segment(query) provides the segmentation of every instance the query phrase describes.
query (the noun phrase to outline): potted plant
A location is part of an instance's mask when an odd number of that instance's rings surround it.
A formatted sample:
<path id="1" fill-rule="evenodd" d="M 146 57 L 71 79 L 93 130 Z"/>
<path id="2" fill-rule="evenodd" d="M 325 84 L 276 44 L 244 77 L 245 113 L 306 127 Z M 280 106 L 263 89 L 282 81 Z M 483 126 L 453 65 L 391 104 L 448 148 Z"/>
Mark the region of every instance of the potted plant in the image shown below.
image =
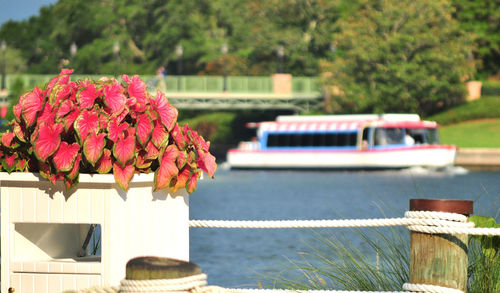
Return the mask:
<path id="1" fill-rule="evenodd" d="M 1 169 L 8 172 L 38 172 L 45 178 L 54 183 L 58 180 L 63 180 L 68 191 L 77 185 L 80 173 L 95 173 L 106 174 L 112 172 L 117 183 L 126 191 L 133 174 L 155 172 L 154 190 L 169 187 L 175 189 L 186 188 L 189 193 L 193 192 L 202 169 L 212 177 L 216 169 L 215 159 L 209 152 L 209 144 L 187 125 L 181 128 L 177 123 L 178 110 L 170 104 L 162 92 L 153 97 L 146 89 L 146 85 L 138 76 L 130 77 L 122 75 L 123 83 L 107 78 L 98 81 L 84 80 L 76 82 L 70 81 L 71 70 L 62 70 L 60 74 L 49 82 L 44 90 L 36 88 L 21 96 L 18 104 L 14 106 L 15 119 L 12 123 L 12 130 L 2 133 L 0 151 Z"/>
<path id="2" fill-rule="evenodd" d="M 151 95 L 140 77 L 123 75 L 121 82 L 115 79 L 103 78 L 98 81 L 88 80 L 70 81 L 73 70 L 63 69 L 59 75 L 51 80 L 43 89 L 37 87 L 20 97 L 19 103 L 13 107 L 15 120 L 10 123 L 11 129 L 1 135 L 0 156 L 0 178 L 2 205 L 2 279 L 20 285 L 25 272 L 15 268 L 29 267 L 32 262 L 56 262 L 61 259 L 74 258 L 77 265 L 68 271 L 61 266 L 61 270 L 35 269 L 51 278 L 63 278 L 89 270 L 87 263 L 84 270 L 78 267 L 79 260 L 74 257 L 85 237 L 84 226 L 90 224 L 102 224 L 102 258 L 95 263 L 93 284 L 116 285 L 123 275 L 126 261 L 134 256 L 149 254 L 188 260 L 189 247 L 188 226 L 188 193 L 193 193 L 203 170 L 212 178 L 216 170 L 215 157 L 208 152 L 210 144 L 187 125 L 182 127 L 177 122 L 178 112 L 161 92 Z M 2 292 L 7 290 L 9 283 L 2 280 Z M 57 236 L 49 237 L 43 233 L 44 229 Z M 63 280 L 55 279 L 53 284 L 65 284 Z M 52 286 L 50 292 L 65 288 Z"/>

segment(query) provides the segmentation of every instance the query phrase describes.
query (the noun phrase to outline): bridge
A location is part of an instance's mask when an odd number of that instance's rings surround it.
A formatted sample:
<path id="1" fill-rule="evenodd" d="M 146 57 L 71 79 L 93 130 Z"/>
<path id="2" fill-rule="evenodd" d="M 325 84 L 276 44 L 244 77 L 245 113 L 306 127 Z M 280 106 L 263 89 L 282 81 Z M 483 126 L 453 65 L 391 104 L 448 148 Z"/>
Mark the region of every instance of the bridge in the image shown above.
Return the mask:
<path id="1" fill-rule="evenodd" d="M 320 84 L 319 77 L 297 77 L 287 74 L 277 74 L 272 76 L 168 76 L 163 78 L 153 75 L 145 75 L 141 76 L 148 86 L 149 90 L 154 92 L 158 89 L 164 91 L 171 104 L 180 109 L 215 110 L 246 110 L 250 109 L 269 110 L 287 110 L 298 112 L 321 109 L 323 105 L 324 99 Z M 24 74 L 16 75 L 12 74 L 6 76 L 6 89 L 12 88 L 16 82 L 22 84 L 24 88 L 30 89 L 37 85 L 42 86 L 50 80 L 55 75 L 36 75 Z M 73 80 L 86 78 L 99 79 L 102 75 L 72 75 Z"/>

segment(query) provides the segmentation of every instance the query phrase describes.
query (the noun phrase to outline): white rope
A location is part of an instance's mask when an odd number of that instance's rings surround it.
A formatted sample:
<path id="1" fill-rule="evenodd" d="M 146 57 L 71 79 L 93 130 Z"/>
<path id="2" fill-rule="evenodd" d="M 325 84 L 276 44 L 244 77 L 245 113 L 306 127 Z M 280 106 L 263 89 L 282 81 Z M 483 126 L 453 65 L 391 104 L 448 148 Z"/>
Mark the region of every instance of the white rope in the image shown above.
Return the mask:
<path id="1" fill-rule="evenodd" d="M 467 217 L 458 214 L 441 212 L 415 211 L 410 211 L 405 213 L 405 218 L 371 219 L 326 220 L 287 220 L 265 221 L 235 221 L 213 220 L 189 220 L 189 227 L 218 228 L 239 228 L 262 229 L 287 228 L 342 228 L 352 227 L 356 228 L 361 227 L 400 226 L 407 226 L 411 230 L 426 233 L 464 234 L 477 235 L 500 236 L 500 228 L 474 228 L 474 223 L 467 221 Z"/>
<path id="2" fill-rule="evenodd" d="M 235 291 L 245 293 L 361 293 L 359 292 L 368 293 L 407 293 L 409 292 L 403 291 L 366 291 L 332 290 L 302 290 L 282 289 L 232 289 Z"/>
<path id="3" fill-rule="evenodd" d="M 206 285 L 206 281 L 207 277 L 206 274 L 200 274 L 181 278 L 171 279 L 138 280 L 129 280 L 125 279 L 120 282 L 120 292 L 126 293 L 145 292 L 191 292 L 192 288 L 202 287 Z"/>
<path id="4" fill-rule="evenodd" d="M 403 290 L 414 292 L 438 293 L 464 293 L 462 290 L 451 288 L 433 285 L 421 284 L 416 284 L 406 283 L 404 284 L 403 285 Z"/>
<path id="5" fill-rule="evenodd" d="M 402 286 L 404 291 L 366 291 L 332 290 L 302 290 L 280 289 L 232 289 L 230 290 L 245 293 L 304 293 L 358 293 L 362 292 L 367 293 L 403 293 L 414 292 L 437 293 L 463 293 L 463 291 L 456 289 L 439 286 L 432 285 L 418 284 L 412 284 L 406 283 Z"/>

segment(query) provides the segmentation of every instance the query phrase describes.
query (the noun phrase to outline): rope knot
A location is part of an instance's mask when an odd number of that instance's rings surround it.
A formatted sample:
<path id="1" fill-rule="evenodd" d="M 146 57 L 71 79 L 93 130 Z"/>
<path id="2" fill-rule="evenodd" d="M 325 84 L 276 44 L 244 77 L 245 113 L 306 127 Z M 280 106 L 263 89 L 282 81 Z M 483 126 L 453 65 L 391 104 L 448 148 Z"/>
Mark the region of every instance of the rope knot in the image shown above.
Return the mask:
<path id="1" fill-rule="evenodd" d="M 445 233 L 457 233 L 457 227 L 466 229 L 475 227 L 474 223 L 468 221 L 466 216 L 460 214 L 443 212 L 427 211 L 407 211 L 405 214 L 405 218 L 409 220 L 408 229 L 413 231 L 432 234 Z M 459 229 L 458 233 L 460 233 Z"/>

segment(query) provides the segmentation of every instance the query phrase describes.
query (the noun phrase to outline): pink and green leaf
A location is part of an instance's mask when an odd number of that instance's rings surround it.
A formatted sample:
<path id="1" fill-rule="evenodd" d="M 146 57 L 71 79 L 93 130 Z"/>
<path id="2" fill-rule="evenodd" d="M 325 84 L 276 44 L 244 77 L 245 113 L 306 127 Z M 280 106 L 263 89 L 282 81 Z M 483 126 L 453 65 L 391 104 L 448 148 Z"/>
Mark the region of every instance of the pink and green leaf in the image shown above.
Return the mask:
<path id="1" fill-rule="evenodd" d="M 136 168 L 141 169 L 146 169 L 150 168 L 151 164 L 152 164 L 153 160 L 147 158 L 147 152 L 143 150 L 139 152 L 136 157 L 136 165 L 135 163 Z"/>
<path id="2" fill-rule="evenodd" d="M 120 114 L 116 116 L 116 114 L 115 117 L 116 117 L 115 120 L 117 124 L 118 124 L 122 123 L 130 112 L 126 107 Z M 113 113 L 110 114 L 113 115 Z"/>
<path id="3" fill-rule="evenodd" d="M 171 132 L 173 138 L 175 142 L 179 149 L 183 150 L 186 148 L 187 142 L 186 138 L 183 133 L 181 129 L 178 125 L 177 123 L 176 123 Z"/>
<path id="4" fill-rule="evenodd" d="M 83 147 L 83 152 L 87 161 L 91 163 L 92 166 L 95 166 L 96 162 L 99 160 L 103 153 L 106 142 L 105 138 L 107 134 L 103 133 L 95 134 L 97 133 L 92 133 L 87 136 L 84 142 Z"/>
<path id="5" fill-rule="evenodd" d="M 99 113 L 99 121 L 100 129 L 102 130 L 106 130 L 108 127 L 110 119 L 109 115 L 103 112 Z"/>
<path id="6" fill-rule="evenodd" d="M 79 178 L 77 177 L 72 179 L 67 177 L 64 177 L 64 183 L 66 190 L 66 192 L 70 192 L 71 191 L 77 186 L 79 182 Z"/>
<path id="7" fill-rule="evenodd" d="M 165 146 L 168 141 L 169 137 L 169 134 L 163 125 L 159 120 L 155 120 L 154 122 L 154 126 L 152 134 L 151 140 L 158 149 L 163 148 L 161 147 Z"/>
<path id="8" fill-rule="evenodd" d="M 60 145 L 58 149 L 55 153 L 53 157 L 53 162 L 57 173 L 58 172 L 63 172 L 70 171 L 74 166 L 75 160 L 80 150 L 80 146 L 76 143 L 70 145 L 63 141 Z"/>
<path id="9" fill-rule="evenodd" d="M 44 178 L 49 180 L 49 179 L 53 173 L 52 170 L 51 166 L 49 163 L 38 161 L 38 168 L 40 175 Z"/>
<path id="10" fill-rule="evenodd" d="M 79 152 L 76 157 L 72 168 L 66 175 L 66 177 L 70 179 L 74 179 L 78 177 L 79 175 L 80 165 L 79 167 L 81 160 L 81 155 Z"/>
<path id="11" fill-rule="evenodd" d="M 148 141 L 152 133 L 153 129 L 153 123 L 148 113 L 143 113 L 145 114 L 140 115 L 137 122 L 136 127 L 136 133 L 137 139 L 142 146 L 144 146 Z"/>
<path id="12" fill-rule="evenodd" d="M 136 148 L 135 141 L 135 136 L 128 136 L 128 137 L 121 139 L 120 139 L 114 144 L 113 149 L 113 155 L 114 157 L 123 168 L 132 158 L 134 158 Z"/>
<path id="13" fill-rule="evenodd" d="M 175 163 L 179 151 L 175 145 L 169 145 L 165 150 L 159 162 L 160 163 L 158 168 L 155 172 L 154 179 L 154 191 L 168 187 L 172 178 L 178 174 L 178 169 Z"/>
<path id="14" fill-rule="evenodd" d="M 56 118 L 59 119 L 64 116 L 71 112 L 74 107 L 73 103 L 71 100 L 67 100 L 62 103 L 57 111 Z"/>
<path id="15" fill-rule="evenodd" d="M 15 170 L 16 164 L 16 160 L 18 156 L 17 153 L 15 153 L 11 155 L 4 155 L 2 162 L 2 165 L 5 170 L 9 173 L 10 173 Z"/>
<path id="16" fill-rule="evenodd" d="M 107 85 L 104 89 L 104 101 L 107 107 L 109 107 L 112 115 L 118 115 L 124 110 L 126 102 L 126 97 L 123 93 L 123 90 L 120 84 L 116 83 L 115 83 Z"/>
<path id="17" fill-rule="evenodd" d="M 1 137 L 1 141 L 2 145 L 8 148 L 14 148 L 19 146 L 19 144 L 13 139 L 16 137 L 15 133 L 11 132 L 4 132 Z"/>
<path id="18" fill-rule="evenodd" d="M 198 153 L 197 164 L 199 168 L 208 173 L 209 176 L 213 178 L 215 172 L 217 168 L 216 160 L 214 156 L 211 154 L 207 152 L 207 153 L 204 152 L 199 150 Z"/>
<path id="19" fill-rule="evenodd" d="M 26 130 L 21 124 L 16 121 L 14 121 L 12 127 L 13 131 L 18 139 L 22 142 L 26 142 L 26 140 L 25 136 Z"/>
<path id="20" fill-rule="evenodd" d="M 63 129 L 63 124 L 56 124 L 50 125 L 46 124 L 42 124 L 39 128 L 37 137 L 34 143 L 34 152 L 37 158 L 41 161 L 46 161 L 48 157 L 55 153 L 61 143 L 61 139 L 60 135 Z"/>
<path id="21" fill-rule="evenodd" d="M 16 171 L 21 172 L 27 172 L 28 162 L 26 159 L 18 159 L 16 165 Z"/>
<path id="22" fill-rule="evenodd" d="M 176 177 L 175 181 L 175 183 L 173 179 L 170 185 L 172 192 L 175 192 L 180 189 L 185 188 L 190 176 L 190 170 L 187 168 L 183 168 Z"/>
<path id="23" fill-rule="evenodd" d="M 38 112 L 42 110 L 43 106 L 43 95 L 41 90 L 36 86 L 32 91 L 25 94 L 20 98 L 20 104 L 22 109 L 21 116 L 25 122 L 27 127 L 32 126 L 36 120 Z"/>
<path id="24" fill-rule="evenodd" d="M 163 125 L 170 131 L 174 126 L 177 121 L 178 114 L 178 110 L 168 102 L 167 98 L 166 98 L 162 92 L 158 92 L 156 96 L 153 101 L 154 110 L 157 112 Z"/>
<path id="25" fill-rule="evenodd" d="M 135 171 L 135 167 L 131 164 L 128 164 L 122 167 L 119 163 L 115 162 L 113 165 L 113 173 L 115 180 L 121 188 L 125 190 L 126 192 L 129 188 L 129 184 L 134 175 Z"/>
<path id="26" fill-rule="evenodd" d="M 97 111 L 93 110 L 83 110 L 80 114 L 74 123 L 74 127 L 79 137 L 82 143 L 90 133 L 97 133 L 99 130 L 99 117 Z"/>
<path id="27" fill-rule="evenodd" d="M 47 95 L 51 95 L 52 90 L 56 85 L 67 84 L 69 83 L 70 76 L 73 72 L 73 69 L 62 69 L 59 75 L 50 80 L 45 90 Z"/>
<path id="28" fill-rule="evenodd" d="M 120 124 L 115 120 L 111 120 L 108 126 L 108 137 L 111 141 L 115 142 L 119 139 L 124 137 L 124 134 L 125 130 L 129 128 L 129 124 L 125 122 Z"/>
<path id="29" fill-rule="evenodd" d="M 179 151 L 179 155 L 176 160 L 177 167 L 180 169 L 184 168 L 187 162 L 187 156 L 188 156 L 186 151 L 182 150 L 183 151 Z"/>
<path id="30" fill-rule="evenodd" d="M 15 117 L 15 121 L 21 123 L 22 107 L 20 103 L 13 106 L 13 112 Z"/>
<path id="31" fill-rule="evenodd" d="M 78 108 L 74 108 L 72 112 L 70 112 L 67 116 L 63 118 L 64 129 L 67 133 L 73 126 L 75 121 L 78 117 L 80 114 L 80 112 Z"/>
<path id="32" fill-rule="evenodd" d="M 193 193 L 196 190 L 197 186 L 197 181 L 200 175 L 200 173 L 198 172 L 193 172 L 195 173 L 191 173 L 186 186 L 186 189 L 189 194 Z"/>
<path id="33" fill-rule="evenodd" d="M 103 153 L 101 157 L 98 161 L 96 165 L 96 171 L 101 174 L 105 174 L 110 172 L 113 166 L 113 161 L 111 155 L 111 151 L 108 149 L 104 149 Z"/>
<path id="34" fill-rule="evenodd" d="M 81 86 L 85 88 L 77 93 L 77 99 L 82 109 L 89 109 L 93 107 L 94 105 L 95 100 L 98 96 L 98 92 L 96 86 L 89 80 L 85 80 L 81 82 Z"/>
<path id="35" fill-rule="evenodd" d="M 42 123 L 53 124 L 55 123 L 55 119 L 56 113 L 54 110 L 54 109 L 50 104 L 46 103 L 42 110 L 42 111 L 39 112 L 36 125 L 41 125 Z"/>
<path id="36" fill-rule="evenodd" d="M 122 79 L 127 83 L 128 87 L 127 89 L 129 97 L 131 97 L 135 98 L 136 102 L 142 106 L 144 106 L 147 102 L 147 85 L 140 79 L 138 75 L 133 76 L 131 80 L 127 75 L 122 75 Z"/>
<path id="37" fill-rule="evenodd" d="M 72 87 L 71 85 L 67 84 L 63 85 L 55 85 L 49 96 L 49 103 L 52 105 L 58 105 L 62 102 L 66 100 L 67 100 L 71 93 Z"/>
<path id="38" fill-rule="evenodd" d="M 147 159 L 153 160 L 158 158 L 160 152 L 156 147 L 152 141 L 150 139 L 146 145 L 145 150 L 147 151 L 146 158 Z"/>

